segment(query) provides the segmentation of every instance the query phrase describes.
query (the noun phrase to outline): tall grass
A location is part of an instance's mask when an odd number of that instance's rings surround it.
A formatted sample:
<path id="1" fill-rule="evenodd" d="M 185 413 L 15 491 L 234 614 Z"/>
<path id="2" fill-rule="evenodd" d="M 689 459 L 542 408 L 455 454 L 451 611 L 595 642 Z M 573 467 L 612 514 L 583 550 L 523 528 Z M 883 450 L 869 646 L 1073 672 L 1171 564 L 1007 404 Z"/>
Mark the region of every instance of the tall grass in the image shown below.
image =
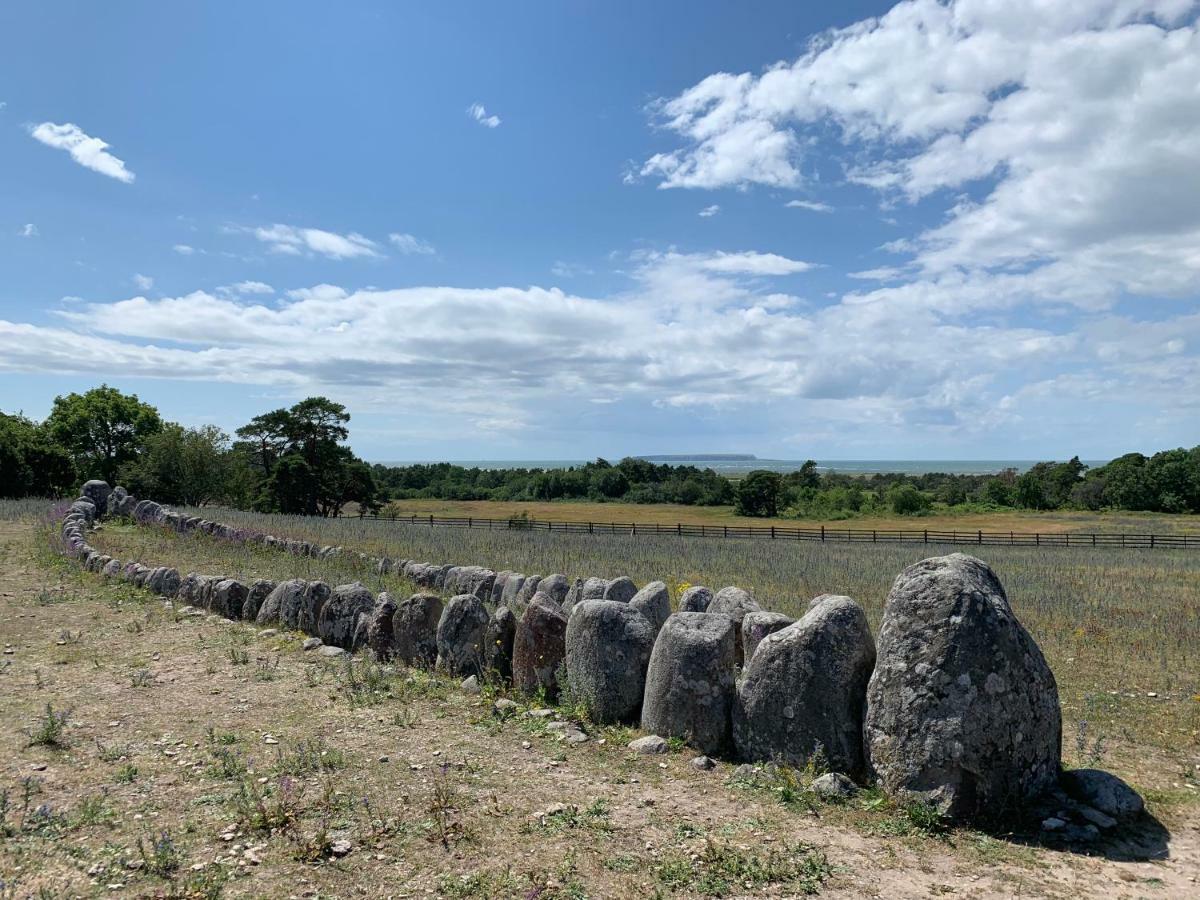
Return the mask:
<path id="1" fill-rule="evenodd" d="M 58 501 L 46 498 L 39 498 L 28 497 L 18 499 L 0 498 L 0 521 L 12 521 L 44 518 Z"/>

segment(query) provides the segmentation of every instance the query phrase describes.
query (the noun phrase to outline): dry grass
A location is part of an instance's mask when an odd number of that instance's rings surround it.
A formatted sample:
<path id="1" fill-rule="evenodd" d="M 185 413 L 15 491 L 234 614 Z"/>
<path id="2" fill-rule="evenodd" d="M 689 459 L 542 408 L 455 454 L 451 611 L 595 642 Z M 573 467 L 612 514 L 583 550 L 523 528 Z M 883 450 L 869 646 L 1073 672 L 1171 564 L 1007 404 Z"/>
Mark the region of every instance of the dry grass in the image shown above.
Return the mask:
<path id="1" fill-rule="evenodd" d="M 142 592 L 80 572 L 49 553 L 39 527 L 0 522 L 0 617 L 13 652 L 0 658 L 5 726 L 0 731 L 0 787 L 8 796 L 0 845 L 0 877 L 14 896 L 328 896 L 465 897 L 792 896 L 817 888 L 826 896 L 920 897 L 950 892 L 973 897 L 1089 895 L 1125 885 L 1131 895 L 1183 896 L 1198 865 L 1195 716 L 1182 697 L 1130 698 L 1125 684 L 1092 722 L 1113 721 L 1130 733 L 1112 735 L 1103 763 L 1147 790 L 1152 810 L 1174 832 L 1168 861 L 1121 863 L 1050 851 L 967 830 L 941 835 L 870 792 L 848 806 L 822 806 L 806 794 L 804 772 L 735 783 L 727 764 L 710 773 L 692 770 L 686 750 L 647 759 L 624 750 L 633 731 L 589 727 L 592 741 L 570 748 L 538 719 L 492 716 L 493 687 L 473 698 L 437 676 L 358 663 L 353 672 L 302 653 L 297 635 L 259 636 L 252 626 L 178 615 Z M 127 559 L 134 544 L 154 562 L 198 560 L 197 570 L 254 576 L 292 574 L 310 562 L 204 539 L 108 527 L 96 536 Z M 1086 576 L 1081 558 L 1052 588 L 1080 592 L 1101 577 L 1111 581 L 1086 619 L 1100 621 L 1105 598 L 1141 593 L 1148 636 L 1167 630 L 1152 620 L 1195 576 L 1186 565 L 1136 586 L 1163 556 Z M 1021 609 L 1047 637 L 1070 617 L 1070 606 L 1047 593 Z M 1113 639 L 1077 669 L 1100 681 L 1106 655 L 1118 673 L 1143 669 Z M 818 577 L 853 580 L 895 562 L 836 556 Z M 1048 647 L 1068 700 L 1077 683 L 1053 641 Z M 64 724 L 52 743 L 31 742 L 46 721 L 47 703 Z M 1171 649 L 1168 667 L 1180 683 L 1196 673 Z M 1110 634 L 1136 633 L 1137 617 L 1109 617 Z M 356 574 L 350 563 L 310 574 L 333 581 Z M 629 543 L 603 548 L 602 566 Z M 351 849 L 343 858 L 332 852 L 344 839 Z"/>

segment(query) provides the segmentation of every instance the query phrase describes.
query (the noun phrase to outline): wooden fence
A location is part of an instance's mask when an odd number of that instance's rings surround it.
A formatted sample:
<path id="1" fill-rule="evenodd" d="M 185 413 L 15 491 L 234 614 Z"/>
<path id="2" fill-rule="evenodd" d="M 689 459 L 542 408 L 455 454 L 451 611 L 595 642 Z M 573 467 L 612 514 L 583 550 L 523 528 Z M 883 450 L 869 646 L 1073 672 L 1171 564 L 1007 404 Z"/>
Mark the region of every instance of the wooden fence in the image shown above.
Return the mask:
<path id="1" fill-rule="evenodd" d="M 1183 548 L 1200 549 L 1200 534 L 1140 533 L 1091 533 L 1069 532 L 1053 533 L 920 529 L 891 530 L 846 528 L 823 526 L 812 528 L 772 526 L 591 522 L 574 522 L 510 518 L 369 515 L 362 518 L 381 522 L 442 527 L 556 532 L 573 534 L 672 535 L 683 537 L 821 542 L 826 543 L 914 543 L 989 546 L 1012 546 L 1053 548 L 1162 549 Z"/>

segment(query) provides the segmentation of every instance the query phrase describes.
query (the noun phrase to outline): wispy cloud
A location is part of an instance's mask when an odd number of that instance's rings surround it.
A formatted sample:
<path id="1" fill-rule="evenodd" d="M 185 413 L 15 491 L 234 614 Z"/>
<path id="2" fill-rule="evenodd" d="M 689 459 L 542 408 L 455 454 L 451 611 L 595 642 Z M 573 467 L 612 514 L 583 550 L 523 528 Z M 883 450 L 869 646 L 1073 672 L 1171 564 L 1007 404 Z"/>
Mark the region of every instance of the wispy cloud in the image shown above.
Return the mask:
<path id="1" fill-rule="evenodd" d="M 436 253 L 436 249 L 429 243 L 421 240 L 411 234 L 405 233 L 391 233 L 388 237 L 390 243 L 401 253 L 407 255 L 431 255 Z"/>
<path id="2" fill-rule="evenodd" d="M 835 211 L 833 206 L 819 201 L 797 200 L 788 201 L 785 206 L 791 208 L 798 208 L 816 212 L 821 212 L 826 213 Z"/>
<path id="3" fill-rule="evenodd" d="M 150 290 L 154 284 L 154 278 L 138 273 L 133 276 L 132 280 L 139 289 L 145 291 Z"/>
<path id="4" fill-rule="evenodd" d="M 271 285 L 260 281 L 251 280 L 247 280 L 218 288 L 218 291 L 225 294 L 254 295 L 274 294 L 275 290 Z"/>
<path id="5" fill-rule="evenodd" d="M 720 206 L 717 204 L 713 204 L 701 210 L 698 214 L 701 217 L 706 218 L 715 216 L 720 210 Z"/>
<path id="6" fill-rule="evenodd" d="M 186 256 L 192 255 L 196 253 L 196 249 L 190 245 L 182 244 L 177 244 L 173 246 L 173 251 L 178 254 Z"/>
<path id="7" fill-rule="evenodd" d="M 19 235 L 26 238 L 35 237 L 39 235 L 39 231 L 35 223 L 27 223 L 18 231 Z"/>
<path id="8" fill-rule="evenodd" d="M 357 233 L 341 234 L 321 229 L 298 227 L 281 224 L 275 224 L 268 227 L 258 227 L 250 230 L 258 240 L 268 245 L 273 252 L 289 255 L 302 255 L 306 253 L 314 253 L 332 259 L 342 259 L 381 256 L 377 243 Z"/>
<path id="9" fill-rule="evenodd" d="M 556 277 L 565 278 L 571 278 L 583 275 L 589 275 L 594 274 L 592 269 L 581 264 L 558 260 L 552 265 L 550 270 Z"/>
<path id="10" fill-rule="evenodd" d="M 501 118 L 496 115 L 489 115 L 483 104 L 476 102 L 467 108 L 467 114 L 478 123 L 488 128 L 494 129 L 499 126 L 502 122 Z"/>
<path id="11" fill-rule="evenodd" d="M 109 145 L 99 138 L 90 136 L 73 123 L 59 124 L 44 122 L 30 129 L 31 136 L 48 146 L 67 151 L 77 164 L 125 183 L 132 183 L 135 179 L 134 173 L 126 168 L 124 161 L 107 152 Z"/>

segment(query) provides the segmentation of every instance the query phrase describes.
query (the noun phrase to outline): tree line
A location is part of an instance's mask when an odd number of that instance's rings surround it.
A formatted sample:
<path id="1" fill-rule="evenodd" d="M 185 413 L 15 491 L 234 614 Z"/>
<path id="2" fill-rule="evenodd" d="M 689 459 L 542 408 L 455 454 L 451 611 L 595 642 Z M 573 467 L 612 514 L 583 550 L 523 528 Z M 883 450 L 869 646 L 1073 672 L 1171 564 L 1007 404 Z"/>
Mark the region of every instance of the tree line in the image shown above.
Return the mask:
<path id="1" fill-rule="evenodd" d="M 388 466 L 363 462 L 348 446 L 350 416 L 342 405 L 320 396 L 256 416 L 230 436 L 215 426 L 188 427 L 164 420 L 155 407 L 105 384 L 83 393 L 58 396 L 44 422 L 0 411 L 0 497 L 68 496 L 90 477 L 123 484 L 135 494 L 178 505 L 226 504 L 237 508 L 334 517 L 351 504 L 361 512 L 375 512 L 391 499 L 548 501 L 578 500 L 730 506 L 747 516 L 834 519 L 881 513 L 919 515 L 933 508 L 1133 510 L 1172 513 L 1200 513 L 1200 447 L 1127 455 L 1091 469 L 1075 457 L 1065 462 L 1039 462 L 1023 474 L 1014 469 L 987 475 L 941 473 L 852 475 L 820 470 L 811 459 L 794 472 L 754 471 L 734 481 L 708 468 L 662 464 L 631 457 L 612 463 L 604 459 L 564 469 L 479 469 L 443 463 Z"/>

